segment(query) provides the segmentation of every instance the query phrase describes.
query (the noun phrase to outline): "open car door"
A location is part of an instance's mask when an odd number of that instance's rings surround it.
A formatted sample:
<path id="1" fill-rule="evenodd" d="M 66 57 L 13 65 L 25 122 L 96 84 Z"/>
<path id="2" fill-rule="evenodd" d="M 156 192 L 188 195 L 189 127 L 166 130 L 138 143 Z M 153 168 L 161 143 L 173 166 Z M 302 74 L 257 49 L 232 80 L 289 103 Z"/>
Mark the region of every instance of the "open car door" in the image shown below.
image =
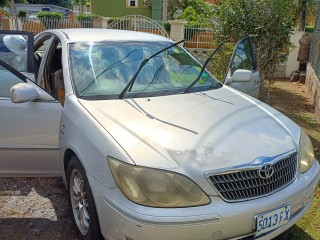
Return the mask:
<path id="1" fill-rule="evenodd" d="M 59 128 L 62 109 L 61 104 L 45 91 L 35 84 L 33 66 L 34 50 L 34 38 L 32 33 L 19 31 L 0 31 L 0 119 L 0 176 L 62 176 L 62 164 L 59 159 Z"/>
<path id="2" fill-rule="evenodd" d="M 247 94 L 256 98 L 258 98 L 259 94 L 260 84 L 260 79 L 259 72 L 257 69 L 257 65 L 252 42 L 250 37 L 245 37 L 238 41 L 233 52 L 227 71 L 224 81 L 224 84 L 236 89 Z"/>

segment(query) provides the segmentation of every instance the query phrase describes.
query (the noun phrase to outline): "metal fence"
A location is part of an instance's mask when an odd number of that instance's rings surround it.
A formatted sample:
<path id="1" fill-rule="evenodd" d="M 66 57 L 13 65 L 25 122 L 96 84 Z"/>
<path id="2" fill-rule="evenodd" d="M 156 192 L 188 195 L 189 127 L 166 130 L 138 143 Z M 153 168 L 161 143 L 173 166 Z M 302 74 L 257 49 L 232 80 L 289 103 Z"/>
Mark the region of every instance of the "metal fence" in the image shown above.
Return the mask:
<path id="1" fill-rule="evenodd" d="M 147 17 L 139 15 L 127 15 L 129 16 L 124 16 L 111 22 L 108 26 L 109 29 L 114 29 L 127 30 L 134 31 L 151 33 L 159 35 L 166 37 L 170 37 L 166 31 L 161 24 Z"/>
<path id="2" fill-rule="evenodd" d="M 25 18 L 23 19 L 19 19 L 17 23 L 17 29 L 25 31 L 34 32 L 32 33 L 36 34 L 47 29 L 54 29 L 75 28 L 92 28 L 93 26 L 93 20 L 89 19 L 75 20 L 77 19 L 67 18 L 58 19 L 52 18 L 45 18 L 39 19 L 29 18 Z M 2 21 L 10 21 L 12 25 L 14 22 L 12 18 L 7 18 Z"/>
<path id="3" fill-rule="evenodd" d="M 184 38 L 186 39 L 185 46 L 185 47 L 192 48 L 215 48 L 213 34 L 213 29 L 209 28 L 203 28 L 196 26 L 186 26 L 185 29 L 185 34 Z"/>
<path id="4" fill-rule="evenodd" d="M 319 2 L 318 8 L 316 20 L 310 49 L 309 61 L 313 68 L 317 76 L 320 77 L 320 4 Z"/>

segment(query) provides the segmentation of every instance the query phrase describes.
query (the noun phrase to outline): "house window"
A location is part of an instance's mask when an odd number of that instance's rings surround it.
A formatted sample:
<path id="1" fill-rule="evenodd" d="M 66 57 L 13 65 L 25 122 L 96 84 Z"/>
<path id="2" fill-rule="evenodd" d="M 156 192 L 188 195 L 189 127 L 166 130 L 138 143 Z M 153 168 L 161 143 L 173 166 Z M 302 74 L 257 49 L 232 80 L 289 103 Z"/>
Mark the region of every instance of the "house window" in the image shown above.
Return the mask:
<path id="1" fill-rule="evenodd" d="M 127 7 L 138 7 L 138 0 L 127 0 Z"/>

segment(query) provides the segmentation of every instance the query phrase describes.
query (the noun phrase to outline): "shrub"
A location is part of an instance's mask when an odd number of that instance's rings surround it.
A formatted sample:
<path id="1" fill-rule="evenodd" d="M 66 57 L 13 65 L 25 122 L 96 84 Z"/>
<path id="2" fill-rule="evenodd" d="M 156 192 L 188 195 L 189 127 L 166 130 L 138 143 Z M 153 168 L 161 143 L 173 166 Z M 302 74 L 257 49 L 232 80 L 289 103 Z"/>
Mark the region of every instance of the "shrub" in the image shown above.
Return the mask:
<path id="1" fill-rule="evenodd" d="M 63 18 L 63 14 L 56 12 L 40 11 L 42 12 L 39 12 L 35 15 L 40 19 L 48 18 L 53 19 L 61 19 Z"/>
<path id="2" fill-rule="evenodd" d="M 60 20 L 63 18 L 63 14 L 57 12 L 53 12 L 41 11 L 42 12 L 38 12 L 36 16 L 40 19 L 41 23 L 45 26 L 46 29 L 53 29 L 58 27 L 59 21 Z"/>
<path id="3" fill-rule="evenodd" d="M 97 15 L 93 14 L 78 14 L 76 17 L 76 18 L 78 21 L 87 20 L 93 20 L 93 19 L 98 17 Z"/>
<path id="4" fill-rule="evenodd" d="M 162 24 L 164 28 L 167 32 L 170 32 L 171 30 L 171 24 L 168 22 L 163 22 Z"/>
<path id="5" fill-rule="evenodd" d="M 305 26 L 305 32 L 309 32 L 313 33 L 314 30 L 314 26 Z"/>
<path id="6" fill-rule="evenodd" d="M 17 17 L 21 19 L 22 18 L 26 18 L 27 14 L 27 10 L 19 10 L 17 14 Z"/>
<path id="7" fill-rule="evenodd" d="M 79 22 L 82 27 L 87 28 L 92 28 L 93 26 L 93 19 L 97 18 L 99 16 L 92 14 L 78 14 L 76 17 L 77 21 Z"/>

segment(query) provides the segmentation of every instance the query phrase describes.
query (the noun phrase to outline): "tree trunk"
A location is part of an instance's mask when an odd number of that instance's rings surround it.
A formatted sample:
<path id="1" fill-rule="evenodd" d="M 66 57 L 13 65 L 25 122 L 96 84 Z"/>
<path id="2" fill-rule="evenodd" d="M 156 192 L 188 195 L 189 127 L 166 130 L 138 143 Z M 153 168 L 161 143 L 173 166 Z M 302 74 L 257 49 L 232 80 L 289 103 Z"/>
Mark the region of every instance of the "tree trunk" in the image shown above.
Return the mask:
<path id="1" fill-rule="evenodd" d="M 163 0 L 163 10 L 162 17 L 162 21 L 167 21 L 168 19 L 167 15 L 168 13 L 168 0 Z"/>
<path id="2" fill-rule="evenodd" d="M 79 13 L 82 14 L 83 14 L 83 0 L 79 0 Z"/>
<path id="3" fill-rule="evenodd" d="M 304 31 L 305 29 L 306 14 L 307 4 L 307 0 L 302 0 L 301 5 L 300 20 L 300 31 Z"/>

